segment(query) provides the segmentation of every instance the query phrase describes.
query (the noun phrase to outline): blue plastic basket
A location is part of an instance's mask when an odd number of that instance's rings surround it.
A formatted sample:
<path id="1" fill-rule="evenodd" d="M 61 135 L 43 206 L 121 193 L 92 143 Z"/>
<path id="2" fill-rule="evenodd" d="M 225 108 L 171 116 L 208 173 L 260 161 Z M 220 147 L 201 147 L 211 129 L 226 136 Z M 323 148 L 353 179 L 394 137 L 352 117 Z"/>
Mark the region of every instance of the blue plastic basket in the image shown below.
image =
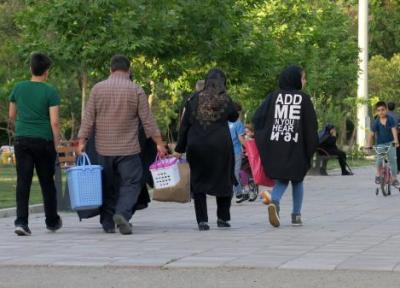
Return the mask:
<path id="1" fill-rule="evenodd" d="M 87 154 L 84 153 L 77 158 L 77 166 L 67 169 L 67 175 L 69 192 L 71 204 L 71 208 L 76 211 L 97 208 L 102 205 L 102 186 L 101 173 L 102 167 L 98 165 L 92 165 Z"/>

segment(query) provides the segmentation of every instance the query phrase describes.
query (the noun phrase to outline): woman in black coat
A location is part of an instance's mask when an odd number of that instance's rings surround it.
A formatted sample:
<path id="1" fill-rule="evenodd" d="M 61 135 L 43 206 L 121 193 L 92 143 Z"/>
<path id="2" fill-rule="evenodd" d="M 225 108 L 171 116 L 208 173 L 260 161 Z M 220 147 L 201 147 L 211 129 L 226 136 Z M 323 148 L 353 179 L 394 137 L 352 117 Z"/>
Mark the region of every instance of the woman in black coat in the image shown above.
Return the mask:
<path id="1" fill-rule="evenodd" d="M 343 176 L 353 175 L 353 173 L 347 170 L 348 165 L 347 164 L 347 160 L 346 153 L 338 148 L 336 144 L 337 141 L 336 130 L 335 126 L 331 124 L 327 124 L 324 129 L 320 134 L 319 139 L 319 149 L 318 153 L 321 155 L 333 155 L 338 156 L 338 160 L 340 165 Z"/>
<path id="2" fill-rule="evenodd" d="M 216 196 L 217 204 L 218 227 L 230 227 L 230 209 L 233 192 L 233 186 L 236 182 L 234 175 L 234 157 L 233 146 L 228 125 L 228 121 L 232 122 L 237 120 L 238 114 L 234 107 L 232 101 L 226 92 L 226 79 L 224 74 L 221 70 L 215 69 L 211 69 L 207 76 L 204 89 L 190 97 L 186 104 L 185 109 L 180 128 L 178 142 L 175 150 L 179 155 L 186 152 L 191 171 L 191 191 L 195 206 L 196 217 L 200 231 L 209 230 L 206 198 L 207 194 Z"/>
<path id="3" fill-rule="evenodd" d="M 281 73 L 279 81 L 279 89 L 271 93 L 257 110 L 253 119 L 257 145 L 266 175 L 277 181 L 272 192 L 272 202 L 268 208 L 270 224 L 275 227 L 280 227 L 279 209 L 280 201 L 290 181 L 293 187 L 293 198 L 292 225 L 302 225 L 301 212 L 304 191 L 303 180 L 311 165 L 311 160 L 318 145 L 317 120 L 314 108 L 309 96 L 302 91 L 306 82 L 305 73 L 301 67 L 295 66 L 289 66 Z"/>

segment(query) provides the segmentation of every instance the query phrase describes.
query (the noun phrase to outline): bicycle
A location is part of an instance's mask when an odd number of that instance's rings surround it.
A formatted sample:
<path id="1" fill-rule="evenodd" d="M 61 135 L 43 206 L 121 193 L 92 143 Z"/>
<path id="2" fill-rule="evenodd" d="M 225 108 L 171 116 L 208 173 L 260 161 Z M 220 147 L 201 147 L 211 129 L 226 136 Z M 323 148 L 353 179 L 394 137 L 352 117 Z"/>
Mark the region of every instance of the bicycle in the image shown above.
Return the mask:
<path id="1" fill-rule="evenodd" d="M 253 178 L 251 174 L 250 176 L 245 170 L 241 170 L 240 173 L 240 182 L 243 187 L 244 187 L 245 193 L 249 195 L 249 199 L 248 200 L 249 202 L 253 202 L 258 198 L 259 192 L 259 188 L 257 184 L 255 183 Z"/>
<path id="2" fill-rule="evenodd" d="M 389 163 L 388 154 L 390 149 L 392 148 L 393 144 L 391 145 L 382 145 L 370 147 L 367 147 L 364 149 L 369 150 L 374 149 L 376 156 L 378 160 L 382 160 L 382 163 L 380 169 L 381 173 L 381 176 L 379 176 L 379 187 L 376 187 L 376 195 L 379 195 L 379 191 L 380 189 L 384 197 L 391 195 L 391 188 L 392 186 L 399 190 L 400 193 L 400 188 L 392 185 L 392 172 Z"/>

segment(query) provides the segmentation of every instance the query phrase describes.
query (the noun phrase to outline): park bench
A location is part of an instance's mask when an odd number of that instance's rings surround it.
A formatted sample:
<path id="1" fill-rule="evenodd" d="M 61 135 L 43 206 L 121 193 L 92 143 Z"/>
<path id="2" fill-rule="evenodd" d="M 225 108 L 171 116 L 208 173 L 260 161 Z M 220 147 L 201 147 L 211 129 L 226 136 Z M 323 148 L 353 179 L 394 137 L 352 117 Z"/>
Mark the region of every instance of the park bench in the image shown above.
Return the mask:
<path id="1" fill-rule="evenodd" d="M 312 161 L 312 166 L 309 172 L 310 175 L 319 175 L 326 176 L 328 175 L 327 170 L 327 164 L 329 160 L 337 159 L 339 158 L 335 155 L 330 155 L 328 152 L 321 148 L 317 148 L 317 152 L 316 152 Z"/>
<path id="2" fill-rule="evenodd" d="M 64 191 L 62 186 L 63 180 L 63 171 L 69 168 L 74 166 L 76 158 L 75 151 L 76 141 L 62 141 L 57 148 L 58 159 L 57 160 L 55 174 L 55 182 L 57 193 L 58 209 L 62 211 L 70 211 L 70 202 L 67 184 L 66 182 Z"/>

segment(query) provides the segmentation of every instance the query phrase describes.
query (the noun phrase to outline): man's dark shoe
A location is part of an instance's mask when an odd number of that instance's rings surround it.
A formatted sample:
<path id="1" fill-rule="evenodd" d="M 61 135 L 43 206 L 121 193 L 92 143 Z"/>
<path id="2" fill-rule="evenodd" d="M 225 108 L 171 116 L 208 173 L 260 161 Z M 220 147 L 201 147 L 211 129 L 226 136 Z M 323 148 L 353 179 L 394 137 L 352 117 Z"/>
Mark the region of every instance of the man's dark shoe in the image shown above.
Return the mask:
<path id="1" fill-rule="evenodd" d="M 206 231 L 210 230 L 210 228 L 207 222 L 200 222 L 199 224 L 198 222 L 198 227 L 199 231 Z"/>
<path id="2" fill-rule="evenodd" d="M 247 194 L 240 194 L 242 195 L 238 195 L 236 198 L 236 203 L 238 204 L 243 202 L 249 200 L 249 195 Z"/>
<path id="3" fill-rule="evenodd" d="M 108 234 L 112 234 L 117 232 L 116 231 L 115 227 L 103 227 L 104 232 Z"/>
<path id="4" fill-rule="evenodd" d="M 115 224 L 112 218 L 107 218 L 107 220 L 103 219 L 101 222 L 102 227 L 105 233 L 116 233 Z"/>
<path id="5" fill-rule="evenodd" d="M 278 227 L 280 226 L 279 208 L 279 204 L 275 203 L 271 203 L 268 207 L 268 209 L 269 221 L 272 226 L 277 228 Z"/>
<path id="6" fill-rule="evenodd" d="M 56 224 L 52 225 L 46 225 L 46 227 L 48 230 L 52 232 L 56 232 L 57 230 L 61 229 L 63 225 L 62 220 L 59 216 L 59 218 L 57 220 Z"/>
<path id="7" fill-rule="evenodd" d="M 17 234 L 19 236 L 31 236 L 31 231 L 27 225 L 19 225 L 21 226 L 16 226 L 15 229 L 15 234 Z"/>
<path id="8" fill-rule="evenodd" d="M 220 219 L 218 219 L 217 222 L 217 226 L 220 228 L 230 228 L 231 226 L 228 222 Z"/>
<path id="9" fill-rule="evenodd" d="M 113 219 L 119 230 L 120 234 L 125 235 L 133 234 L 132 233 L 132 226 L 121 214 L 118 214 L 114 215 Z"/>
<path id="10" fill-rule="evenodd" d="M 353 176 L 354 174 L 353 173 L 346 170 L 347 171 L 343 171 L 342 174 L 342 176 Z"/>
<path id="11" fill-rule="evenodd" d="M 300 213 L 299 215 L 292 214 L 292 226 L 303 226 L 303 222 L 302 221 Z"/>

